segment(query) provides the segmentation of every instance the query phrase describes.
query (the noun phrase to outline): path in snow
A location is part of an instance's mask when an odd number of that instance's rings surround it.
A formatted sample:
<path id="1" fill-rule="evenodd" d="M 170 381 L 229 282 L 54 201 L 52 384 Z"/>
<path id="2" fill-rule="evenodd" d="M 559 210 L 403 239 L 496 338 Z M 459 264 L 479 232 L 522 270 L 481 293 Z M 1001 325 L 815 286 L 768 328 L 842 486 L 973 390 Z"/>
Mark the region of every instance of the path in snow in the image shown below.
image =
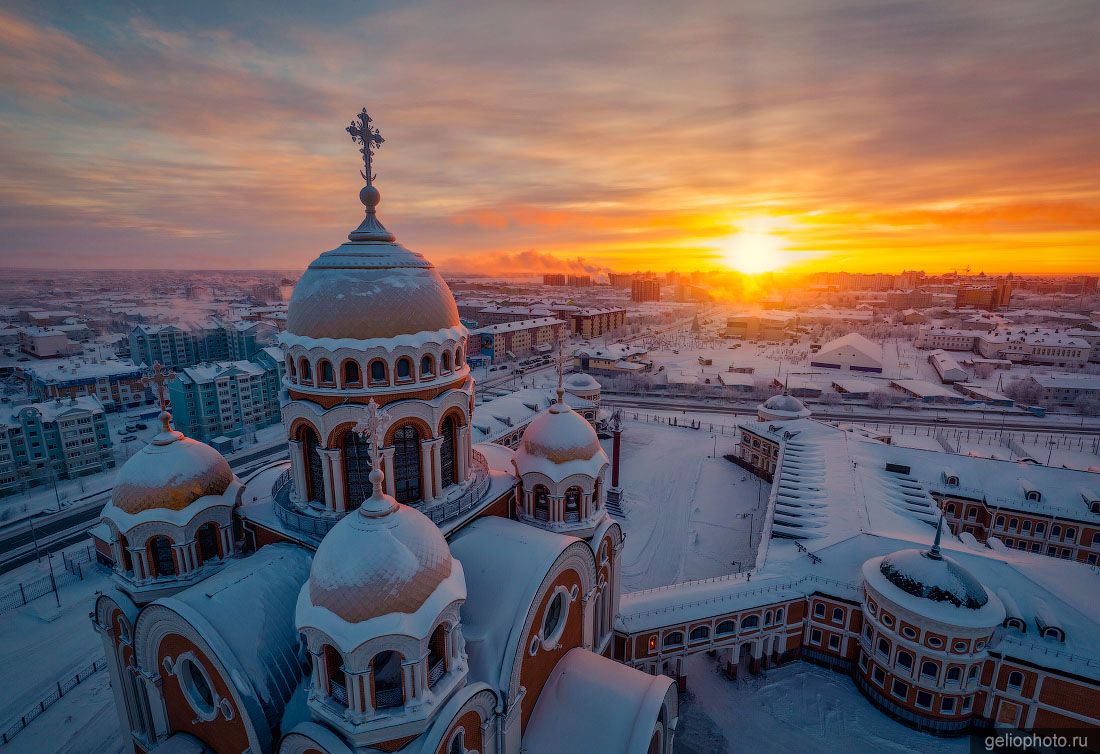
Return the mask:
<path id="1" fill-rule="evenodd" d="M 749 565 L 754 558 L 756 539 L 749 541 L 749 519 L 740 517 L 745 513 L 764 509 L 759 505 L 762 498 L 756 478 L 719 456 L 731 452 L 735 438 L 718 436 L 718 459 L 708 457 L 714 452 L 715 440 L 711 433 L 628 420 L 622 436 L 622 483 L 626 491 L 626 520 L 622 523 L 626 536 L 622 575 L 624 592 L 735 572 L 734 560 Z M 755 532 L 759 533 L 760 516 L 755 513 L 752 522 Z"/>
<path id="2" fill-rule="evenodd" d="M 121 731 L 108 671 L 103 670 L 74 689 L 32 722 L 25 730 L 15 736 L 10 744 L 5 747 L 5 754 L 82 754 L 89 751 L 98 754 L 121 754 L 131 749 L 127 745 L 127 738 Z"/>
<path id="3" fill-rule="evenodd" d="M 676 754 L 717 754 L 750 748 L 755 752 L 797 752 L 801 754 L 868 751 L 892 754 L 953 754 L 969 751 L 969 738 L 940 738 L 916 731 L 894 721 L 869 704 L 848 676 L 803 662 L 795 662 L 754 677 L 745 675 L 737 681 L 730 681 L 716 669 L 714 660 L 701 653 L 687 658 L 688 693 L 680 696 L 681 727 L 674 746 Z"/>

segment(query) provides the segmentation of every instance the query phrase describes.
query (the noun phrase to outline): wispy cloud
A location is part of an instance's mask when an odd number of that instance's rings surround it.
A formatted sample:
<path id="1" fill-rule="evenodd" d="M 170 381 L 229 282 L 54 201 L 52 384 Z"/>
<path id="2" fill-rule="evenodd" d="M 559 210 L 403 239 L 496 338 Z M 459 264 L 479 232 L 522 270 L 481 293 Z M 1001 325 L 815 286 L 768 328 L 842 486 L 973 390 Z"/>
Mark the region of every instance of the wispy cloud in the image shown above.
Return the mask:
<path id="1" fill-rule="evenodd" d="M 846 269 L 954 266 L 964 254 L 975 268 L 1072 270 L 1094 267 L 1100 232 L 1100 48 L 1100 17 L 1091 1 L 918 3 L 869 0 L 706 2 L 673 9 L 665 3 L 517 4 L 502 1 L 371 6 L 354 3 L 277 11 L 268 4 L 221 6 L 155 5 L 137 15 L 130 6 L 9 5 L 0 15 L 0 253 L 11 263 L 94 266 L 299 267 L 340 240 L 358 218 L 356 154 L 341 127 L 366 102 L 388 138 L 378 163 L 385 221 L 401 239 L 451 269 L 661 269 L 715 264 L 714 242 L 744 219 L 762 215 L 794 218 L 788 251 L 805 265 L 843 264 Z"/>

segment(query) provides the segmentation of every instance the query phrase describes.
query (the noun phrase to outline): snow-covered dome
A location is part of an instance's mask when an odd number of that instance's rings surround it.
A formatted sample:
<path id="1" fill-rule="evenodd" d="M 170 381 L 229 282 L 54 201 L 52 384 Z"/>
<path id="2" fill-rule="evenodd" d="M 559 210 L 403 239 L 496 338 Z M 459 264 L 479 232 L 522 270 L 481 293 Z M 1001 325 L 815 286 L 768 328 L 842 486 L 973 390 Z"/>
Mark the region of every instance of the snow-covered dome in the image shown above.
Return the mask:
<path id="1" fill-rule="evenodd" d="M 465 598 L 464 578 L 459 565 L 453 560 L 445 538 L 435 524 L 421 512 L 400 503 L 381 491 L 382 472 L 376 468 L 370 475 L 376 489 L 357 511 L 338 522 L 323 539 L 314 557 L 308 584 L 308 601 L 312 607 L 326 609 L 347 623 L 356 624 L 390 613 L 416 613 L 447 582 L 456 581 L 462 586 L 449 598 Z M 299 624 L 312 622 L 299 611 Z"/>
<path id="2" fill-rule="evenodd" d="M 800 400 L 788 394 L 784 393 L 769 398 L 758 407 L 758 416 L 762 421 L 779 420 L 789 420 L 809 417 L 812 413 Z"/>
<path id="3" fill-rule="evenodd" d="M 420 254 L 403 247 L 378 219 L 375 210 L 381 195 L 373 185 L 368 185 L 359 193 L 367 214 L 361 225 L 348 236 L 348 242 L 321 255 L 313 261 L 298 282 L 292 295 L 287 314 L 287 333 L 303 337 L 365 340 L 449 329 L 461 326 L 456 304 L 450 289 L 431 263 Z"/>
<path id="4" fill-rule="evenodd" d="M 931 552 L 913 548 L 899 551 L 883 557 L 879 564 L 879 570 L 888 581 L 907 593 L 914 596 L 976 610 L 988 603 L 989 597 L 984 587 L 972 574 L 954 560 L 941 554 L 936 558 Z"/>
<path id="5" fill-rule="evenodd" d="M 590 472 L 594 477 L 607 461 L 607 457 L 591 424 L 562 400 L 563 390 L 559 389 L 559 401 L 540 414 L 526 427 L 514 461 L 518 472 L 522 475 L 528 471 L 537 471 L 553 478 L 560 476 L 562 471 L 569 473 L 579 473 Z"/>
<path id="6" fill-rule="evenodd" d="M 580 372 L 571 374 L 565 378 L 565 388 L 570 389 L 588 390 L 595 389 L 599 389 L 601 386 L 597 379 L 586 373 Z"/>
<path id="7" fill-rule="evenodd" d="M 112 506 L 125 513 L 135 514 L 152 509 L 181 511 L 203 496 L 221 496 L 233 481 L 233 472 L 224 457 L 210 446 L 185 436 L 171 427 L 169 413 L 161 412 L 162 431 L 153 438 L 152 442 L 130 458 L 119 471 L 112 492 Z"/>

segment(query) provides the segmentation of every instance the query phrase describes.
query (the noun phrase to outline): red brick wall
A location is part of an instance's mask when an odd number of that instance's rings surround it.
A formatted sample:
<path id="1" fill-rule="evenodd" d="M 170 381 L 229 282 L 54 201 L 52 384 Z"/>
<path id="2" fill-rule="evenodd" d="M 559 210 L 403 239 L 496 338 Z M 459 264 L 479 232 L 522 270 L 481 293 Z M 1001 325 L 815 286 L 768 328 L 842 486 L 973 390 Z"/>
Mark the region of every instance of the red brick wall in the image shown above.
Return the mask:
<path id="1" fill-rule="evenodd" d="M 464 745 L 467 750 L 482 753 L 481 726 L 482 721 L 476 710 L 469 710 L 456 721 L 443 738 L 437 750 L 437 754 L 447 754 L 447 746 L 455 732 L 461 727 L 464 732 Z"/>
<path id="2" fill-rule="evenodd" d="M 569 590 L 575 586 L 580 591 L 582 587 L 580 575 L 571 569 L 560 574 L 548 588 L 537 611 L 531 630 L 519 648 L 523 655 L 520 672 L 520 682 L 527 690 L 522 702 L 522 716 L 521 729 L 525 730 L 527 723 L 544 685 L 556 665 L 570 649 L 583 644 L 583 608 L 579 593 L 576 601 L 569 603 L 566 625 L 557 648 L 549 652 L 540 646 L 534 657 L 527 654 L 532 640 L 540 634 L 546 609 L 559 585 Z"/>
<path id="3" fill-rule="evenodd" d="M 238 754 L 250 746 L 241 711 L 233 707 L 233 719 L 227 721 L 220 713 L 211 721 L 195 721 L 196 714 L 186 699 L 178 678 L 174 675 L 165 675 L 162 690 L 169 721 L 171 732 L 187 732 L 201 740 L 218 754 Z M 174 661 L 184 652 L 191 651 L 205 670 L 217 695 L 227 699 L 233 704 L 229 687 L 217 672 L 215 666 L 197 646 L 182 636 L 168 635 L 162 640 L 157 652 L 157 663 L 162 666 L 164 659 L 170 656 Z"/>

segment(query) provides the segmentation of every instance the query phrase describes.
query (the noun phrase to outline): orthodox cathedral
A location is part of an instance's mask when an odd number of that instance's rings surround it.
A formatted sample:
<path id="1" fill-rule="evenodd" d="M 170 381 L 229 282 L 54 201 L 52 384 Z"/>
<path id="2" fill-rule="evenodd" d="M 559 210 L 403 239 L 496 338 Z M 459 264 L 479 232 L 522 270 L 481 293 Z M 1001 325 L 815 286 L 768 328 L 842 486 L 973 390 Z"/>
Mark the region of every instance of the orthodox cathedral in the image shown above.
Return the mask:
<path id="1" fill-rule="evenodd" d="M 344 244 L 317 257 L 295 287 L 282 340 L 287 364 L 282 419 L 290 449 L 290 466 L 273 482 L 241 481 L 219 453 L 173 429 L 162 386 L 169 377 L 158 369 L 162 431 L 123 466 L 95 536 L 97 549 L 113 563 L 115 585 L 99 597 L 91 618 L 104 643 L 121 722 L 136 752 L 331 754 L 398 751 L 413 754 L 609 752 L 668 754 L 678 724 L 674 681 L 610 660 L 619 605 L 622 532 L 606 511 L 608 459 L 590 422 L 571 406 L 561 374 L 555 400 L 528 424 L 515 447 L 473 442 L 475 386 L 463 352 L 466 332 L 447 284 L 426 258 L 400 245 L 378 219 L 372 160 L 382 138 L 364 109 L 348 129 L 363 155 L 365 217 Z"/>

